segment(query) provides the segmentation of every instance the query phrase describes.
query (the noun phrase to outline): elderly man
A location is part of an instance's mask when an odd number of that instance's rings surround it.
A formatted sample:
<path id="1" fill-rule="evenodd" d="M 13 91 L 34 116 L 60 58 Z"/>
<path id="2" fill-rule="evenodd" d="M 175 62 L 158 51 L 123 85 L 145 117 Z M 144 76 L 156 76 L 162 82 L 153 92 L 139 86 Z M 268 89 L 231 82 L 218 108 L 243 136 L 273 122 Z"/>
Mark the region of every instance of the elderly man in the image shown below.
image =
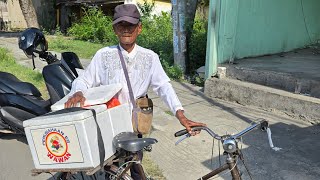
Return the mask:
<path id="1" fill-rule="evenodd" d="M 78 102 L 82 107 L 85 100 L 82 91 L 83 90 L 101 85 L 105 85 L 119 83 L 123 85 L 122 91 L 116 95 L 120 103 L 127 103 L 131 104 L 130 99 L 129 90 L 127 86 L 126 79 L 121 64 L 117 48 L 119 46 L 125 61 L 133 93 L 135 99 L 146 96 L 149 86 L 151 86 L 153 90 L 166 104 L 175 115 L 182 125 L 193 135 L 197 134 L 191 131 L 191 126 L 204 126 L 204 124 L 192 121 L 185 117 L 183 108 L 170 82 L 170 80 L 162 68 L 158 55 L 151 50 L 142 47 L 136 44 L 136 40 L 142 29 L 142 25 L 140 21 L 140 14 L 136 6 L 132 4 L 124 4 L 122 5 L 118 5 L 115 9 L 113 20 L 113 28 L 115 33 L 119 40 L 119 45 L 107 47 L 98 50 L 91 62 L 83 74 L 76 79 L 73 83 L 71 93 L 74 93 L 65 104 L 66 108 L 75 106 Z M 137 175 L 134 179 L 140 179 Z"/>

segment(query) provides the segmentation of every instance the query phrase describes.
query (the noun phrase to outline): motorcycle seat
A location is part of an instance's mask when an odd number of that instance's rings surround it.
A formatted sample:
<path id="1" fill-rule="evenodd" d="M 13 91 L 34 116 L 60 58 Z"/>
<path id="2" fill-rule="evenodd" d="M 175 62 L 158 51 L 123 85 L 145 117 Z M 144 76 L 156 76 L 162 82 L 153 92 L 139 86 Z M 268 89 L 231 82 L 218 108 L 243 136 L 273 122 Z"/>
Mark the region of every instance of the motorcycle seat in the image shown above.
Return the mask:
<path id="1" fill-rule="evenodd" d="M 0 94 L 0 107 L 16 107 L 23 110 L 31 113 L 37 115 L 42 115 L 50 111 L 50 102 L 49 100 L 45 100 L 40 97 L 28 96 L 24 96 L 15 94 L 11 94 L 5 93 L 7 94 Z"/>
<path id="2" fill-rule="evenodd" d="M 17 130 L 24 134 L 23 120 L 24 121 L 35 117 L 37 116 L 21 109 L 14 107 L 2 107 L 0 110 L 0 116 L 4 122 L 5 122 L 10 126 L 16 130 Z"/>
<path id="3" fill-rule="evenodd" d="M 12 74 L 5 72 L 0 72 L 0 93 L 18 94 L 23 95 L 28 95 L 37 97 L 41 97 L 41 94 L 39 90 L 32 84 L 27 82 L 23 82 L 17 78 L 17 77 Z"/>
<path id="4" fill-rule="evenodd" d="M 138 138 L 136 134 L 131 132 L 123 132 L 121 133 L 120 133 L 113 138 L 113 145 L 114 145 L 116 149 L 123 149 L 130 152 L 136 152 L 141 150 L 145 147 L 149 146 L 149 145 L 157 143 L 157 140 L 153 138 Z"/>

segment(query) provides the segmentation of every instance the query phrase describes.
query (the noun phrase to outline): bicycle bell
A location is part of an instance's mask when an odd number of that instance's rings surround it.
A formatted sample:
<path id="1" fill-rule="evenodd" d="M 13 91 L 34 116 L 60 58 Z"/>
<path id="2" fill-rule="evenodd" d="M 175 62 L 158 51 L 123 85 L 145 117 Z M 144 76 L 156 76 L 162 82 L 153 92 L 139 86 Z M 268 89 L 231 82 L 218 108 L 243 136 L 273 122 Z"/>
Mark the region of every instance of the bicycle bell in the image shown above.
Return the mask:
<path id="1" fill-rule="evenodd" d="M 235 139 L 227 138 L 229 139 L 224 140 L 223 143 L 223 148 L 226 152 L 231 153 L 235 152 L 237 148 L 236 145 Z"/>

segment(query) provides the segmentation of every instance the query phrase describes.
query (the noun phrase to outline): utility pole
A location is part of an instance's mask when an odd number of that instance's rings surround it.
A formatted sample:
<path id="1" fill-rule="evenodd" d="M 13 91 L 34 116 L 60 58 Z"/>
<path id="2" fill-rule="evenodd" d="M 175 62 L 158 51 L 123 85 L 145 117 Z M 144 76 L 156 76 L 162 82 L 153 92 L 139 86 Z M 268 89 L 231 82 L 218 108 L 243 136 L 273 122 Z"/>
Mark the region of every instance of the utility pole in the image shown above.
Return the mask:
<path id="1" fill-rule="evenodd" d="M 194 19 L 197 6 L 198 0 L 171 0 L 172 5 L 172 9 L 173 31 L 173 39 L 174 59 L 174 63 L 182 68 L 182 69 L 184 73 L 186 72 L 186 68 L 188 68 L 186 65 L 189 60 L 188 45 L 191 36 Z"/>
<path id="2" fill-rule="evenodd" d="M 186 62 L 185 64 L 186 58 L 187 47 L 186 42 L 186 35 L 185 16 L 186 4 L 185 0 L 171 0 L 172 6 L 172 13 L 173 33 L 173 39 L 174 59 L 174 64 L 178 65 L 183 71 L 184 74 L 186 70 Z"/>

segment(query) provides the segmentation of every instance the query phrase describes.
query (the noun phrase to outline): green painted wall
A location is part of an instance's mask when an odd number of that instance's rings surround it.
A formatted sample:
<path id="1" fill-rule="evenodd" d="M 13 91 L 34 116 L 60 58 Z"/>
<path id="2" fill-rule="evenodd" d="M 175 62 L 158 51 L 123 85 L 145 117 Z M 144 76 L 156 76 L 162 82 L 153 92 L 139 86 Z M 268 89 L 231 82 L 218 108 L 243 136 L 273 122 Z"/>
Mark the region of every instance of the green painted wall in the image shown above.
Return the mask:
<path id="1" fill-rule="evenodd" d="M 278 53 L 304 47 L 309 44 L 317 42 L 320 38 L 320 0 L 220 0 L 219 13 L 216 18 L 219 18 L 218 41 L 218 63 L 226 62 L 235 58 L 239 58 Z"/>

